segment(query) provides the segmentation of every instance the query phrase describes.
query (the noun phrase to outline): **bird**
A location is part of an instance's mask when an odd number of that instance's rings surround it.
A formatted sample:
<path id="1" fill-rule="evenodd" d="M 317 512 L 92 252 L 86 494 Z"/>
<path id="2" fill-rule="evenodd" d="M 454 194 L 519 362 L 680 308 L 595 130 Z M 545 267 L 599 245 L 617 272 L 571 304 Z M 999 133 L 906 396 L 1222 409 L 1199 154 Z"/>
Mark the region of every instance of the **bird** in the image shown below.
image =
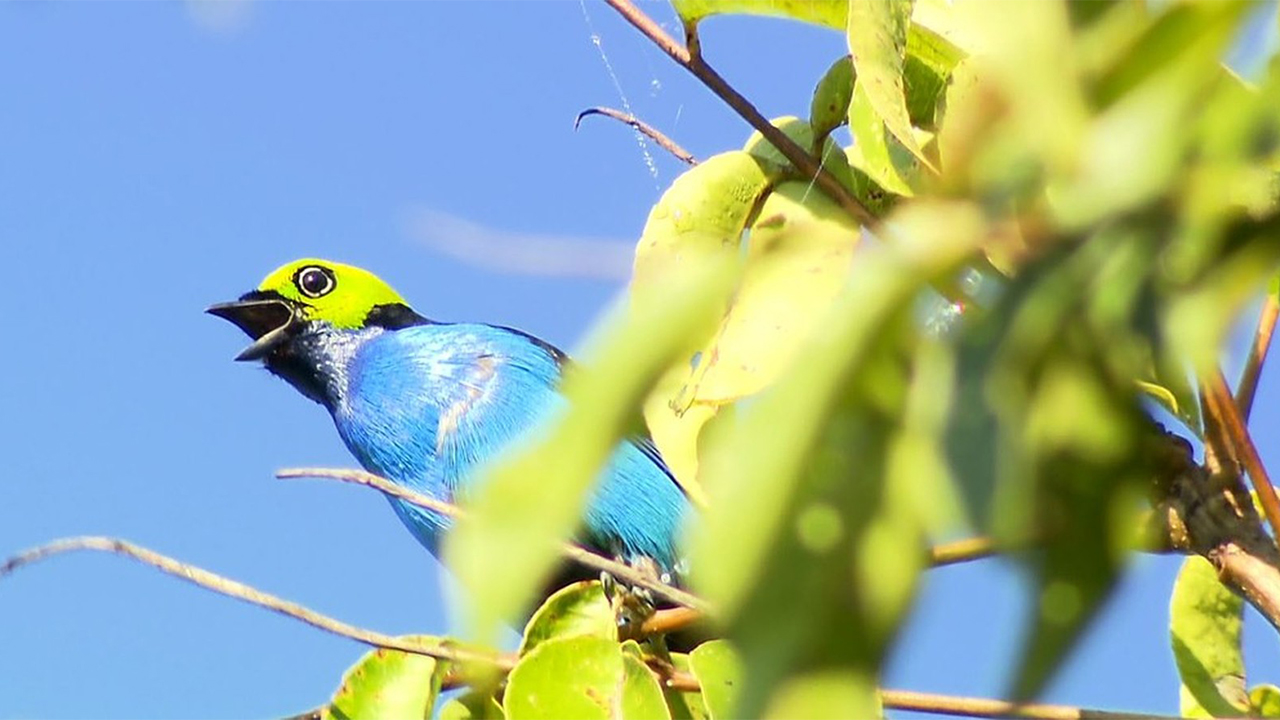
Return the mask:
<path id="1" fill-rule="evenodd" d="M 235 359 L 258 363 L 328 411 L 342 441 L 365 470 L 435 499 L 462 505 L 476 489 L 477 469 L 535 433 L 568 405 L 558 384 L 571 359 L 557 347 L 525 331 L 494 324 L 435 321 L 416 312 L 390 285 L 363 268 L 321 259 L 307 258 L 287 263 L 268 274 L 258 286 L 235 300 L 209 306 L 205 312 L 232 322 L 253 340 Z M 594 484 L 575 540 L 590 550 L 648 570 L 664 582 L 677 584 L 685 569 L 678 546 L 680 531 L 692 508 L 689 499 L 649 437 L 636 434 L 620 442 Z M 388 495 L 395 513 L 418 542 L 437 558 L 451 518 Z M 592 579 L 588 571 L 565 564 L 543 589 L 543 597 L 574 580 Z"/>

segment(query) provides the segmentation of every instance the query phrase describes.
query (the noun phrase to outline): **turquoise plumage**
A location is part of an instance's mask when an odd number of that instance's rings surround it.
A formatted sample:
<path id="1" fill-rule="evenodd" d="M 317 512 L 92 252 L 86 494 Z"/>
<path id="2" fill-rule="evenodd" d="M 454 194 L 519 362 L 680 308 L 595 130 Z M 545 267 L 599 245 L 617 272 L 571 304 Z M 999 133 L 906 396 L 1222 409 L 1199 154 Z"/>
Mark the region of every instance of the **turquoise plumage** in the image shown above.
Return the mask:
<path id="1" fill-rule="evenodd" d="M 554 347 L 520 331 L 491 325 L 435 323 L 416 313 L 386 284 L 359 268 L 318 260 L 302 260 L 282 267 L 238 301 L 212 307 L 209 312 L 231 320 L 257 341 L 240 358 L 262 360 L 267 368 L 328 409 L 343 441 L 364 468 L 414 490 L 449 502 L 464 501 L 473 488 L 476 468 L 536 433 L 567 404 L 556 388 L 568 358 Z M 650 559 L 663 575 L 679 572 L 678 533 L 690 504 L 652 444 L 641 438 L 620 443 L 592 493 L 578 540 L 598 552 L 632 562 Z M 449 519 L 391 497 L 396 514 L 423 545 L 435 554 Z"/>

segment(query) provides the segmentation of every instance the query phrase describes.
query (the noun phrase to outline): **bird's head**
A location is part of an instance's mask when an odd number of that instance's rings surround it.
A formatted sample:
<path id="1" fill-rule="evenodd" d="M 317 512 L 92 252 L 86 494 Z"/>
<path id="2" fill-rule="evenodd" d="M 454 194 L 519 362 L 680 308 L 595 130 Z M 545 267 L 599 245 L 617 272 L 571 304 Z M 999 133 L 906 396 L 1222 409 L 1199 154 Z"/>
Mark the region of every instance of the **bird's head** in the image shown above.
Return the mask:
<path id="1" fill-rule="evenodd" d="M 320 327 L 328 327 L 341 330 L 356 330 L 373 326 L 395 329 L 426 322 L 424 318 L 413 311 L 399 294 L 380 278 L 361 268 L 325 260 L 308 258 L 288 263 L 270 273 L 256 289 L 243 295 L 236 301 L 213 305 L 205 311 L 232 322 L 255 341 L 235 358 L 242 361 L 266 358 L 303 332 Z"/>

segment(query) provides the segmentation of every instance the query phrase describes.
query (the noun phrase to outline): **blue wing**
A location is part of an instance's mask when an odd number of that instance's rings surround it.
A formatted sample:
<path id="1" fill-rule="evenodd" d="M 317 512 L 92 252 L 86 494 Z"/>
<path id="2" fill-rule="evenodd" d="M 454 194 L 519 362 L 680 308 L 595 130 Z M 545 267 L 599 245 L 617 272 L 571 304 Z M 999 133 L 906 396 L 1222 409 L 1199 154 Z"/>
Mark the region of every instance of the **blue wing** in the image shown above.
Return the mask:
<path id="1" fill-rule="evenodd" d="M 539 426 L 566 404 L 555 388 L 566 357 L 553 347 L 515 330 L 479 324 L 429 324 L 383 333 L 364 344 L 351 365 L 347 396 L 334 408 L 334 419 L 346 444 L 365 468 L 426 494 L 450 501 L 465 493 L 469 472 Z M 689 503 L 651 443 L 639 439 L 620 444 L 598 482 L 584 518 L 583 541 L 594 549 L 628 558 L 643 556 L 656 560 L 665 570 L 673 570 L 679 557 L 674 544 Z M 435 553 L 439 531 L 448 523 L 438 515 L 392 500 L 398 515 L 422 543 Z"/>

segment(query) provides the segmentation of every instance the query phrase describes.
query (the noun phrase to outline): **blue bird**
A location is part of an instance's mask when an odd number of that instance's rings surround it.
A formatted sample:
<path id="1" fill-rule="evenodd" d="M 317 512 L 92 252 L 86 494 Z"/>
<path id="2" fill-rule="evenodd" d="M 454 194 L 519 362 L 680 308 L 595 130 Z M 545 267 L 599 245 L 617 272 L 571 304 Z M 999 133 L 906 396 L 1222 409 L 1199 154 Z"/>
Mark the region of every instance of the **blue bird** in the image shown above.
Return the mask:
<path id="1" fill-rule="evenodd" d="M 477 466 L 497 456 L 567 404 L 556 388 L 568 358 L 558 348 L 519 330 L 486 324 L 435 322 L 417 313 L 387 284 L 364 269 L 324 260 L 304 259 L 284 265 L 267 276 L 258 288 L 231 302 L 212 306 L 206 311 L 234 323 L 255 341 L 235 359 L 243 361 L 261 360 L 267 369 L 328 410 L 343 441 L 364 469 L 413 490 L 447 502 L 465 502 Z M 634 564 L 650 564 L 664 581 L 674 581 L 679 572 L 678 533 L 690 503 L 651 442 L 638 437 L 620 443 L 595 486 L 577 540 L 592 550 Z M 390 497 L 395 512 L 418 541 L 435 555 L 449 518 Z M 590 575 L 567 568 L 551 583 L 555 586 Z"/>

